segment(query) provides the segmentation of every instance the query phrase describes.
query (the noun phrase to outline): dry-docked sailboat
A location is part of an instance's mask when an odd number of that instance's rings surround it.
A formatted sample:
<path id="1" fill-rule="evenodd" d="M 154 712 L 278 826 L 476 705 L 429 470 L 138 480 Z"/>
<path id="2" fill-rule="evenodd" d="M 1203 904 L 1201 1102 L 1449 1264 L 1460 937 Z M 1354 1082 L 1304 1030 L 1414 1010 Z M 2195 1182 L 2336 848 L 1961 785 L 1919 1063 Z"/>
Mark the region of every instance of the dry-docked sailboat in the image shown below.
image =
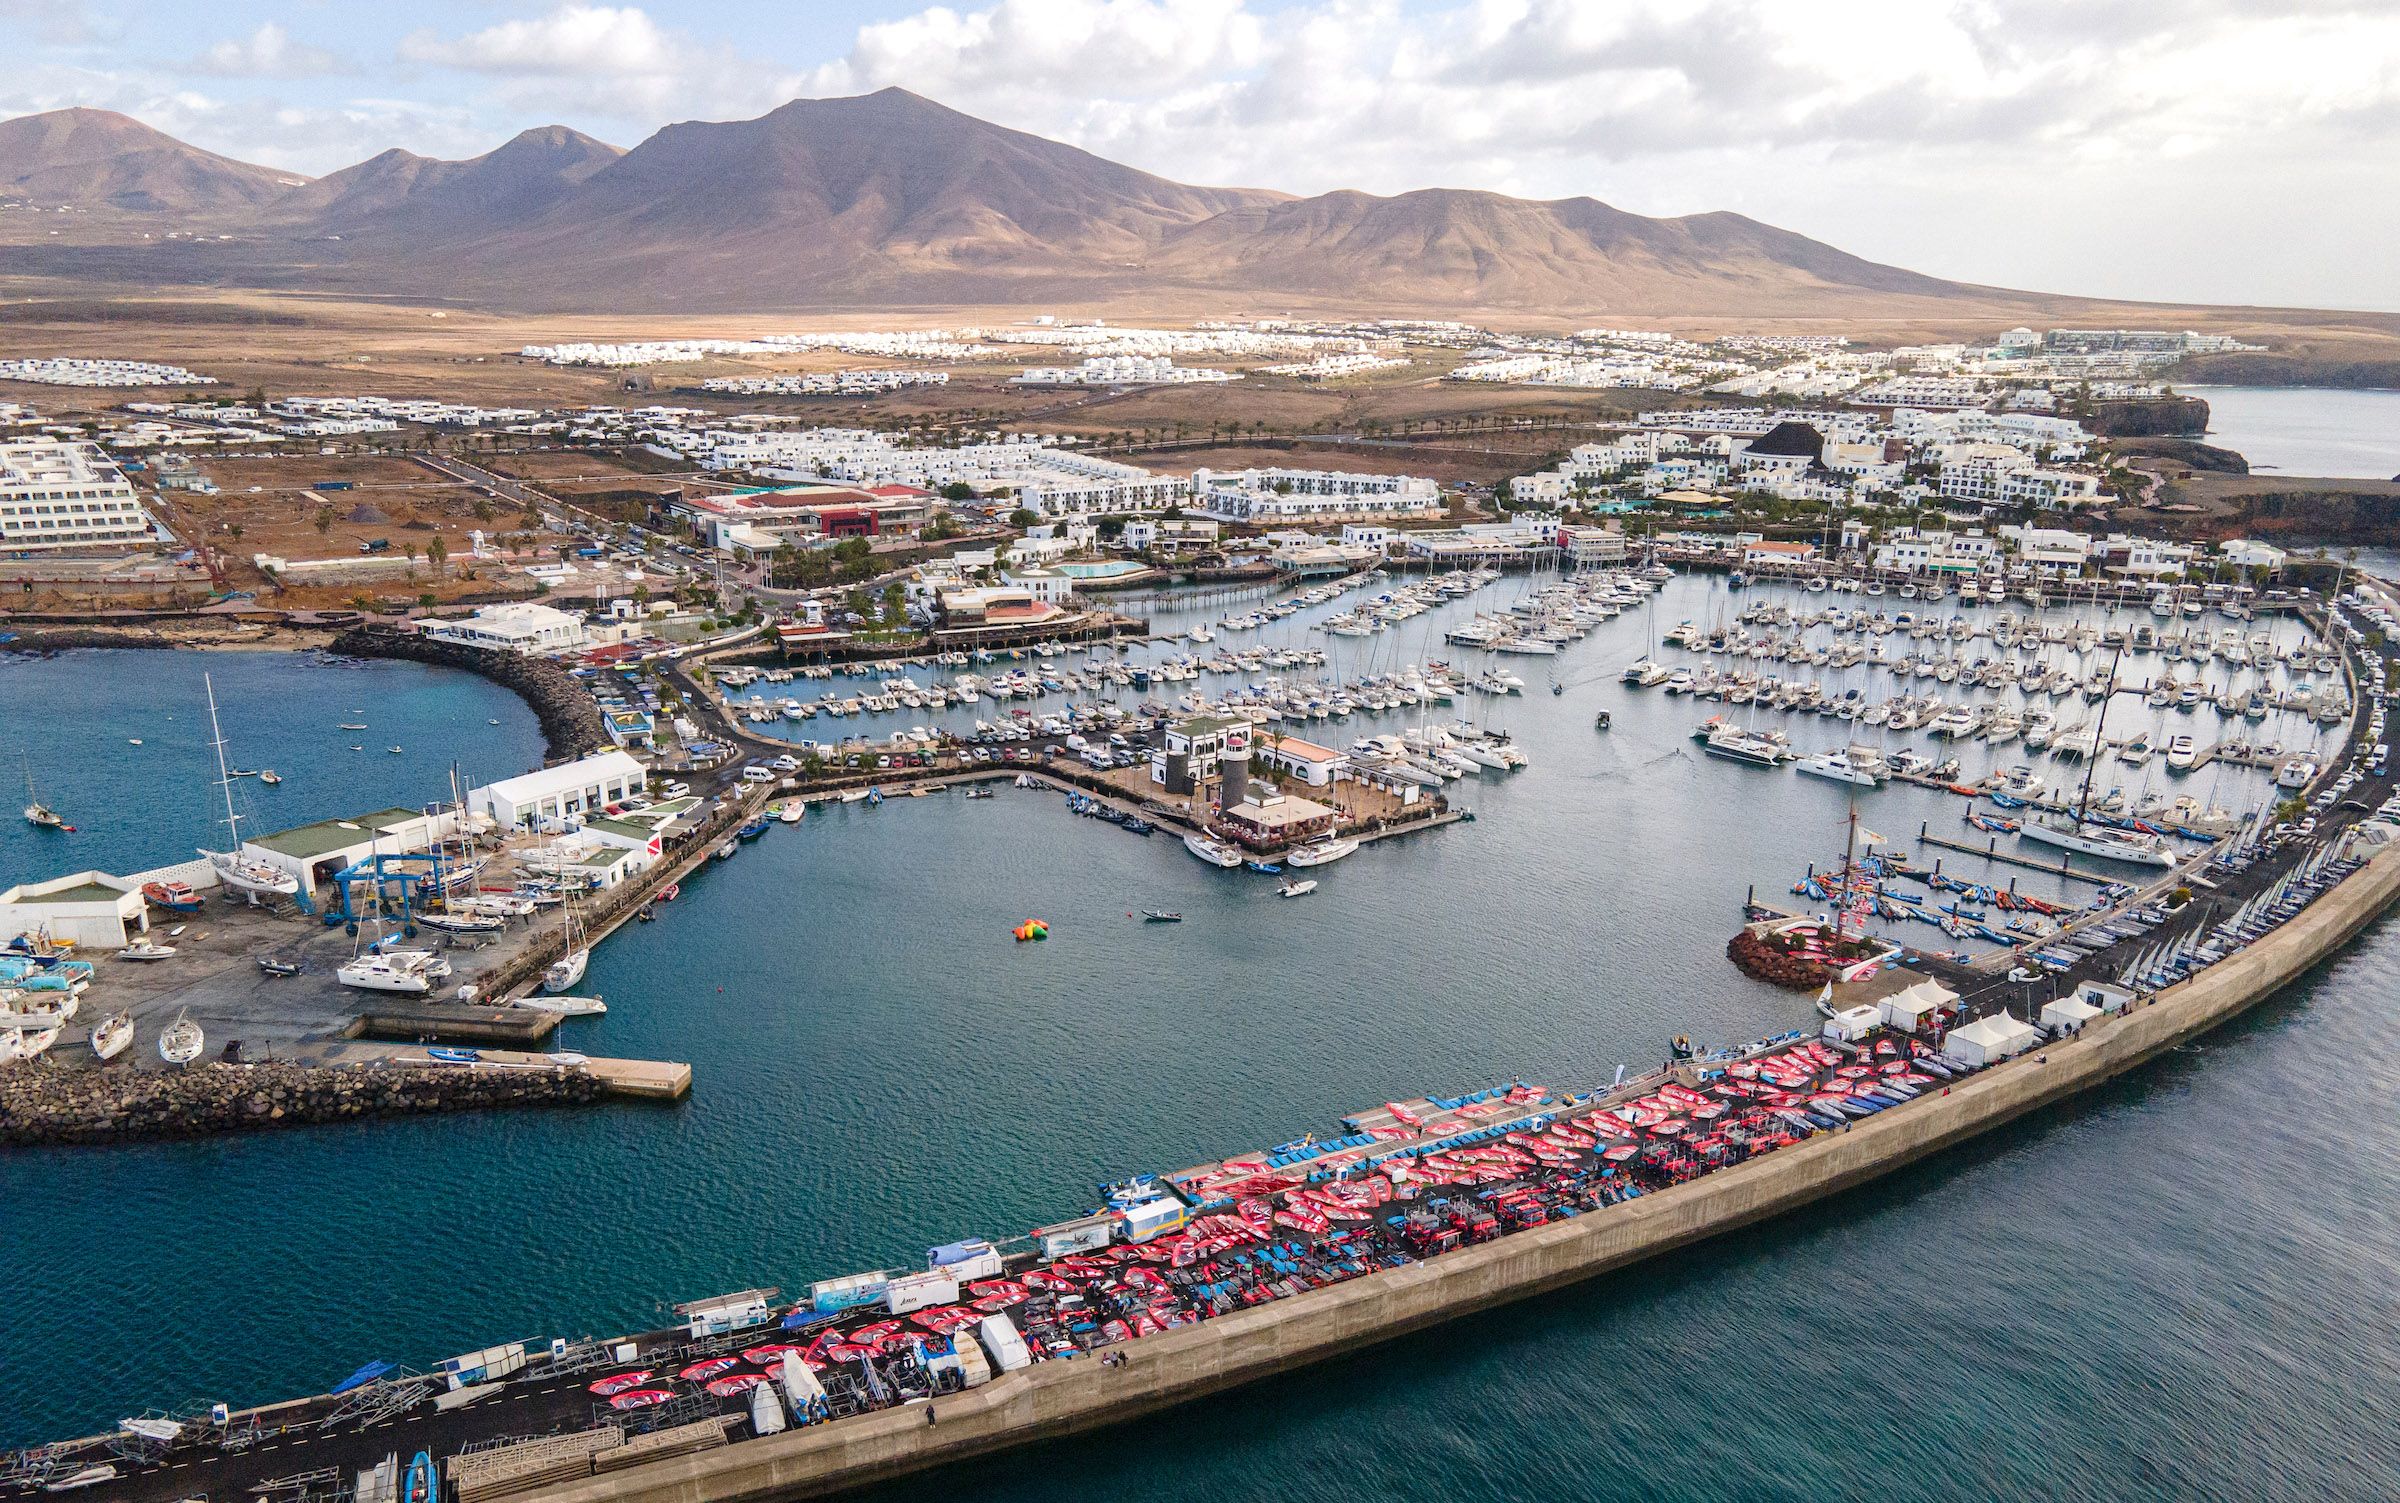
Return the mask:
<path id="1" fill-rule="evenodd" d="M 202 1028 L 190 1019 L 188 1012 L 182 1012 L 160 1035 L 157 1047 L 162 1060 L 173 1065 L 187 1065 L 198 1057 L 204 1045 L 205 1037 Z"/>
<path id="2" fill-rule="evenodd" d="M 204 674 L 213 738 L 219 769 L 219 784 L 225 800 L 225 817 L 231 849 L 225 852 L 198 851 L 209 861 L 220 882 L 234 891 L 257 896 L 291 896 L 299 891 L 299 877 L 272 864 L 244 856 L 232 794 L 233 775 L 225 759 L 225 744 L 213 695 L 213 680 Z"/>
<path id="3" fill-rule="evenodd" d="M 130 1044 L 134 1035 L 134 1024 L 131 1012 L 122 1010 L 98 1023 L 92 1031 L 89 1042 L 96 1056 L 104 1061 L 114 1058 Z"/>

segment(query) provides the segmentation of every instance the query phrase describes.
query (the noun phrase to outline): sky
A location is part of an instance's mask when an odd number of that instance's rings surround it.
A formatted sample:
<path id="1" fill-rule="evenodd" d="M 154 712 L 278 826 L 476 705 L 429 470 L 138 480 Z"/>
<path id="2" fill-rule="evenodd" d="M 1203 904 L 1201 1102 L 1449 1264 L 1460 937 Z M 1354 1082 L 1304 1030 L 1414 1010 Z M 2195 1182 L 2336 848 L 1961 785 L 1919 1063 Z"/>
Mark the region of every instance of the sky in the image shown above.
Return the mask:
<path id="1" fill-rule="evenodd" d="M 2400 310 L 2400 0 L 958 0 L 731 0 L 610 4 L 571 0 L 160 4 L 153 0 L 0 0 L 0 116 L 79 105 L 117 109 L 212 151 L 318 174 L 396 146 L 439 157 L 473 156 L 528 127 L 561 122 L 626 147 L 668 122 L 754 116 L 792 97 L 852 94 L 896 84 L 965 111 L 1184 181 L 1314 192 L 1456 186 L 1544 198 L 1588 195 L 1645 215 L 1734 210 L 1917 271 L 2016 288 L 2177 301 Z"/>

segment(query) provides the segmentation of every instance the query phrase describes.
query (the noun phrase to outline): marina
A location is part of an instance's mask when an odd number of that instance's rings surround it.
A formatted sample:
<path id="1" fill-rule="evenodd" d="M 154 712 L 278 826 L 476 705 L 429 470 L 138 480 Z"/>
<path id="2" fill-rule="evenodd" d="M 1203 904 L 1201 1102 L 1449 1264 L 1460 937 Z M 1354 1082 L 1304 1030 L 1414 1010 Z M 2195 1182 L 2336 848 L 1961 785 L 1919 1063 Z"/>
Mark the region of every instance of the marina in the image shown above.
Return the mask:
<path id="1" fill-rule="evenodd" d="M 701 911 L 689 899 L 731 898 L 760 876 L 745 879 L 745 886 L 726 887 L 726 878 L 742 874 L 752 862 L 766 857 L 773 868 L 784 868 L 789 861 L 816 859 L 802 852 L 815 850 L 810 842 L 847 842 L 849 829 L 855 828 L 861 836 L 888 843 L 896 834 L 905 838 L 913 827 L 935 819 L 945 841 L 956 842 L 972 829 L 936 812 L 946 807 L 964 816 L 968 801 L 963 792 L 949 791 L 925 800 L 886 798 L 881 806 L 868 800 L 848 804 L 835 797 L 820 806 L 796 829 L 783 829 L 758 842 L 755 849 L 744 843 L 742 859 L 729 863 L 703 862 L 703 870 L 685 877 L 686 901 L 663 905 L 658 922 L 641 930 L 646 943 L 628 952 L 619 940 L 601 943 L 592 950 L 591 975 L 582 982 L 583 988 L 616 998 L 643 997 L 644 1005 L 635 1011 L 612 1009 L 604 1016 L 591 1016 L 572 1025 L 587 1032 L 579 1034 L 575 1052 L 583 1055 L 589 1046 L 583 1041 L 615 1040 L 626 1025 L 637 1025 L 633 1037 L 639 1037 L 638 1024 L 658 1005 L 656 983 L 629 982 L 622 969 L 626 960 L 638 961 L 667 923 L 685 925 L 698 920 Z M 1649 728 L 1651 734 L 1665 733 L 1661 739 L 1671 748 L 1679 738 L 1670 729 L 1676 722 L 1671 713 L 1664 723 L 1642 711 L 1645 702 L 1666 706 L 1667 701 L 1651 700 L 1616 683 L 1617 674 L 1596 666 L 1580 682 L 1572 676 L 1562 681 L 1568 689 L 1564 694 L 1526 697 L 1529 712 L 1538 704 L 1546 714 L 1528 714 L 1521 728 L 1510 728 L 1526 746 L 1535 769 L 1547 766 L 1552 755 L 1565 756 L 1570 745 L 1589 749 L 1589 704 L 1598 697 L 1615 706 L 1620 724 L 1629 716 L 1635 729 Z M 1240 890 L 1257 881 L 1257 896 L 1273 899 L 1279 890 L 1274 880 L 1263 882 L 1247 873 L 1234 872 L 1221 879 L 1230 885 L 1213 900 L 1194 901 L 1201 895 L 1187 886 L 1189 879 L 1177 878 L 1162 886 L 1154 876 L 1148 885 L 1163 896 L 1170 891 L 1181 893 L 1170 905 L 1161 905 L 1155 912 L 1172 914 L 1180 921 L 1163 930 L 1150 923 L 1151 914 L 1138 911 L 1126 916 L 1133 929 L 1159 935 L 1191 933 L 1197 924 L 1202 933 L 1229 920 L 1221 909 L 1224 901 L 1237 899 Z M 1070 841 L 1085 865 L 1106 851 L 1112 857 L 1101 865 L 1112 868 L 1128 858 L 1141 870 L 1150 870 L 1167 856 L 1145 857 L 1137 853 L 1157 848 L 1156 842 L 1122 841 L 1086 850 L 1088 837 Z M 1055 956 L 1072 957 L 1078 948 L 1089 944 L 1090 918 L 1068 918 L 1047 944 L 1037 947 L 1045 960 Z M 1474 784 L 1484 792 L 1477 801 L 1486 823 L 1493 817 L 1506 812 L 1514 785 L 1504 770 L 1484 774 L 1498 780 L 1488 785 Z M 997 768 L 987 775 L 993 780 L 983 785 L 996 791 L 995 813 L 1010 808 L 1013 801 L 1028 798 L 1029 790 L 1014 785 L 1028 774 L 1010 773 Z M 1379 855 L 1355 854 L 1332 874 L 1337 877 L 1350 876 L 1360 861 L 1377 861 L 1389 882 L 1392 861 L 1409 862 L 1415 859 L 1404 845 L 1387 848 L 1394 854 L 1381 856 L 1386 847 L 1370 847 Z M 500 1064 L 507 1058 L 491 1046 L 472 1044 L 440 1047 L 454 1051 L 446 1056 L 427 1052 L 420 1056 L 428 1060 L 461 1059 L 463 1055 L 489 1056 L 488 1063 Z M 1356 923 L 1360 913 L 1355 902 L 1341 903 L 1341 893 L 1332 888 L 1311 897 L 1311 904 L 1335 900 L 1347 922 Z M 1070 897 L 1056 903 L 1045 897 L 1040 906 L 1051 913 L 1054 921 L 1079 910 Z M 1955 810 L 1957 795 L 1927 787 L 1906 796 L 1942 800 Z M 1284 1226 L 1280 1231 L 1310 1237 L 1305 1204 L 1295 1215 L 1304 1224 L 1300 1227 Z M 1718 776 L 1738 780 L 1757 775 L 1748 769 L 1726 766 Z M 997 870 L 1012 870 L 1014 863 L 994 852 L 981 859 L 997 861 Z M 1899 789 L 1915 785 L 1901 784 L 1871 797 L 1887 799 L 1901 797 Z M 1197 866 L 1178 855 L 1175 859 L 1196 876 L 1205 876 Z M 1600 658 L 1607 650 L 1600 643 L 1581 650 Z M 1828 786 L 1825 791 L 1838 797 L 1852 797 L 1845 788 Z M 1466 832 L 1460 837 L 1472 842 L 1485 832 L 1481 827 Z M 956 923 L 959 915 L 945 911 L 942 923 Z M 738 1093 L 745 1089 L 736 1079 L 726 1087 Z M 1538 801 L 1544 806 L 1554 806 L 1554 797 L 1544 796 Z M 906 921 L 905 915 L 890 915 L 884 921 Z M 987 834 L 1006 839 L 1004 831 L 995 828 Z M 1610 737 L 1609 748 L 1626 744 Z M 1020 921 L 1021 913 L 1008 918 L 1010 925 Z M 1058 799 L 1056 792 L 1044 792 L 1043 798 Z M 1157 875 L 1166 876 L 1175 869 L 1172 865 Z M 1559 702 L 1556 711 L 1547 710 L 1553 701 Z M 1113 879 L 1121 888 L 1125 879 L 1121 876 Z M 898 827 L 889 823 L 895 820 L 906 821 Z M 2244 770 L 2234 775 L 2256 776 Z M 900 792 L 897 784 L 885 792 Z M 1405 1098 L 1397 1104 L 1410 1107 Z M 877 833 L 866 837 L 870 827 Z"/>

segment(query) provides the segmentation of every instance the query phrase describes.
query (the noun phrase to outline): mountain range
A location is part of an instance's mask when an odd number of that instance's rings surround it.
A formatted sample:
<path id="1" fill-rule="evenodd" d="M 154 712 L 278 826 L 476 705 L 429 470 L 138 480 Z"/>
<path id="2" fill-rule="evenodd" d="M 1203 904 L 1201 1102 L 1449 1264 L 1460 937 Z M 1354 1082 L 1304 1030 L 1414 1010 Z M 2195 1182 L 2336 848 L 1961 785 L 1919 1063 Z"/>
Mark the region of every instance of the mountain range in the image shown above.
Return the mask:
<path id="1" fill-rule="evenodd" d="M 316 180 L 217 156 L 113 112 L 77 108 L 0 122 L 0 200 L 24 209 L 76 209 L 71 237 L 32 212 L 0 214 L 0 243 L 16 243 L 31 274 L 372 293 L 538 311 L 703 311 L 1021 305 L 1147 297 L 1253 307 L 1276 299 L 1395 312 L 1458 309 L 1639 316 L 1956 315 L 1968 305 L 2021 306 L 2034 299 L 1887 267 L 1731 212 L 1651 219 L 1585 197 L 1538 202 L 1468 189 L 1298 197 L 1269 190 L 1188 186 L 950 109 L 897 88 L 859 97 L 794 101 L 754 120 L 673 124 L 626 151 L 559 125 L 528 131 L 479 158 L 446 162 L 395 149 Z"/>

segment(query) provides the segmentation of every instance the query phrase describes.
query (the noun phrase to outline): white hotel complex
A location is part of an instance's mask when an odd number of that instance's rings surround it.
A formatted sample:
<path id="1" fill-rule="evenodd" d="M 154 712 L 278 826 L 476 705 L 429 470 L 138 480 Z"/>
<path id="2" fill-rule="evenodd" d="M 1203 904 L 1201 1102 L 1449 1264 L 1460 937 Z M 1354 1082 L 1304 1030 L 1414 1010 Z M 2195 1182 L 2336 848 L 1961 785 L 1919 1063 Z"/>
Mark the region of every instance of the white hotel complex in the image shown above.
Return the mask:
<path id="1" fill-rule="evenodd" d="M 145 543 L 155 540 L 157 531 L 123 472 L 88 442 L 24 440 L 0 444 L 0 549 L 11 551 Z"/>

